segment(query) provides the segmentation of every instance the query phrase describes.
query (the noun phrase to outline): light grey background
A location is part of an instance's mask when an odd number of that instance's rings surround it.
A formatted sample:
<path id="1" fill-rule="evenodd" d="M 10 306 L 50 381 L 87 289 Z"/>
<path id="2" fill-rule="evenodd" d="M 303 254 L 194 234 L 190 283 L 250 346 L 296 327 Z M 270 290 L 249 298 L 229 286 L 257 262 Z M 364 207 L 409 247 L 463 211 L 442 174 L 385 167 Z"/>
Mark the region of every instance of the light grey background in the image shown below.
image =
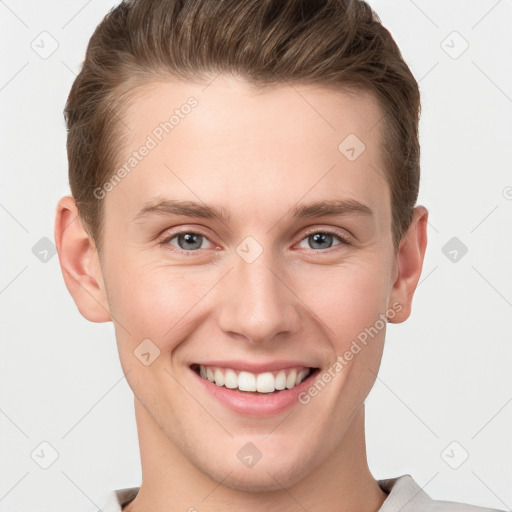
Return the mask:
<path id="1" fill-rule="evenodd" d="M 370 2 L 394 36 L 421 87 L 423 108 L 421 121 L 422 173 L 420 200 L 430 211 L 429 246 L 411 317 L 405 324 L 390 324 L 380 374 L 366 404 L 369 465 L 376 479 L 411 474 L 431 497 L 512 510 L 512 337 L 511 333 L 512 303 L 512 1 L 374 0 Z M 95 511 L 103 505 L 108 491 L 140 484 L 140 463 L 131 392 L 123 376 L 117 354 L 112 324 L 93 324 L 81 317 L 63 282 L 57 256 L 46 255 L 43 237 L 53 240 L 54 213 L 58 198 L 68 193 L 63 106 L 93 29 L 115 2 L 107 0 L 72 1 L 0 0 L 0 44 L 1 165 L 0 216 L 3 252 L 0 279 L 0 511 Z M 469 251 L 454 262 L 453 247 L 442 248 L 455 236 Z M 51 462 L 51 449 L 41 442 L 50 443 L 59 456 L 47 470 L 39 465 Z"/>

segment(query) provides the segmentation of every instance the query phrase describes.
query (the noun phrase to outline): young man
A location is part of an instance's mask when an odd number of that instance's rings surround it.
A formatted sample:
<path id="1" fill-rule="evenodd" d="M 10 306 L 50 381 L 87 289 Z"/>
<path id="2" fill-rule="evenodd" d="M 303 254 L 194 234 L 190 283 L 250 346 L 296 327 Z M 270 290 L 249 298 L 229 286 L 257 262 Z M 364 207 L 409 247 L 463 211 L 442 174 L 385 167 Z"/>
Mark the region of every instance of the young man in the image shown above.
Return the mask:
<path id="1" fill-rule="evenodd" d="M 376 379 L 382 355 L 387 322 L 403 323 L 410 314 L 413 295 L 420 277 L 427 241 L 427 209 L 415 205 L 419 187 L 419 88 L 390 34 L 364 2 L 344 0 L 136 0 L 120 4 L 108 14 L 91 38 L 83 68 L 73 85 L 66 108 L 71 196 L 63 197 L 57 207 L 55 238 L 65 282 L 83 316 L 93 322 L 113 321 L 122 366 L 134 395 L 142 466 L 142 486 L 112 492 L 104 511 L 152 512 L 167 511 L 364 511 L 489 510 L 471 506 L 432 500 L 409 475 L 375 481 L 366 459 L 364 402 Z"/>

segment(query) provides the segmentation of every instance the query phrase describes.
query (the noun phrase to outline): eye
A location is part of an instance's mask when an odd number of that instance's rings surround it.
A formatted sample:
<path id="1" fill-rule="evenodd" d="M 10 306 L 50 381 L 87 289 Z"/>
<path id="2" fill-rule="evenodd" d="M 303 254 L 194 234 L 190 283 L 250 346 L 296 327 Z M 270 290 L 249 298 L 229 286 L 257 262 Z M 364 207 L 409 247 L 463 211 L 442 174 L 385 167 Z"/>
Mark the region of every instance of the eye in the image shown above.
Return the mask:
<path id="1" fill-rule="evenodd" d="M 190 253 L 197 252 L 201 249 L 206 249 L 215 247 L 204 234 L 192 231 L 182 231 L 168 236 L 158 243 L 163 246 L 174 246 L 171 250 L 183 253 Z M 309 233 L 299 242 L 299 247 L 314 250 L 326 250 L 339 245 L 350 245 L 350 241 L 348 237 L 341 232 L 334 230 L 316 230 Z M 337 239 L 338 243 L 332 243 Z M 309 246 L 301 245 L 305 243 Z"/>
<path id="2" fill-rule="evenodd" d="M 202 245 L 205 240 L 213 246 L 206 236 L 200 233 L 195 232 L 191 231 L 181 231 L 183 232 L 176 233 L 171 236 L 167 237 L 159 243 L 162 245 L 172 245 L 178 248 L 178 252 L 195 252 L 199 249 L 209 248 Z M 176 239 L 176 243 L 172 242 Z"/>
<path id="3" fill-rule="evenodd" d="M 340 240 L 334 246 L 341 245 L 350 245 L 349 239 L 340 232 L 328 230 L 324 230 L 322 231 L 313 231 L 306 235 L 306 237 L 302 239 L 299 245 L 301 248 L 307 248 L 315 250 L 322 249 L 329 249 L 333 247 L 333 241 L 335 239 Z M 305 241 L 309 246 L 309 247 L 300 246 Z"/>

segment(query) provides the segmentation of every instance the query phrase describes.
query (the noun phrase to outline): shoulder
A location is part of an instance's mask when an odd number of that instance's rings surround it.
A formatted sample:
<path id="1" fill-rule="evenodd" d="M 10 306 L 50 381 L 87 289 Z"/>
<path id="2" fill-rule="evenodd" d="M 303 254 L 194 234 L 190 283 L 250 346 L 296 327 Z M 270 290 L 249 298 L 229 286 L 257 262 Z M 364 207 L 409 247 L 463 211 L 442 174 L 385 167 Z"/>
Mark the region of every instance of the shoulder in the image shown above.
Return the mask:
<path id="1" fill-rule="evenodd" d="M 432 503 L 430 507 L 425 509 L 426 511 L 439 512 L 505 512 L 501 510 L 482 507 L 465 503 L 456 502 L 450 501 L 436 500 L 432 500 Z"/>
<path id="2" fill-rule="evenodd" d="M 118 489 L 110 492 L 108 496 L 104 506 L 101 508 L 102 512 L 122 512 L 123 508 L 131 502 L 135 497 L 139 491 L 140 487 L 132 487 L 128 488 Z"/>
<path id="3" fill-rule="evenodd" d="M 397 477 L 388 479 L 378 480 L 379 486 L 389 495 L 378 512 L 480 512 L 504 512 L 506 511 L 495 509 L 482 507 L 465 503 L 432 499 L 416 482 L 411 475 L 408 474 Z"/>

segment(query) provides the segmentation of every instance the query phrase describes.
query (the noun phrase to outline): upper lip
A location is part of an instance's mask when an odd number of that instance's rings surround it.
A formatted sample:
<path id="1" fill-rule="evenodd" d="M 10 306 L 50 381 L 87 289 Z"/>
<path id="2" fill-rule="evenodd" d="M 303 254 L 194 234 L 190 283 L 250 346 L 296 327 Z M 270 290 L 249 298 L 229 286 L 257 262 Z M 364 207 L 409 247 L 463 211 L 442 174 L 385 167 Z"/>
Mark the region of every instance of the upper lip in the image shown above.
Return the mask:
<path id="1" fill-rule="evenodd" d="M 192 364 L 199 365 L 224 368 L 228 368 L 241 371 L 245 371 L 256 374 L 263 373 L 269 371 L 277 371 L 283 369 L 302 367 L 309 368 L 316 368 L 310 364 L 299 361 L 277 361 L 275 360 L 263 363 L 235 360 L 224 360 L 220 361 L 199 361 Z"/>

